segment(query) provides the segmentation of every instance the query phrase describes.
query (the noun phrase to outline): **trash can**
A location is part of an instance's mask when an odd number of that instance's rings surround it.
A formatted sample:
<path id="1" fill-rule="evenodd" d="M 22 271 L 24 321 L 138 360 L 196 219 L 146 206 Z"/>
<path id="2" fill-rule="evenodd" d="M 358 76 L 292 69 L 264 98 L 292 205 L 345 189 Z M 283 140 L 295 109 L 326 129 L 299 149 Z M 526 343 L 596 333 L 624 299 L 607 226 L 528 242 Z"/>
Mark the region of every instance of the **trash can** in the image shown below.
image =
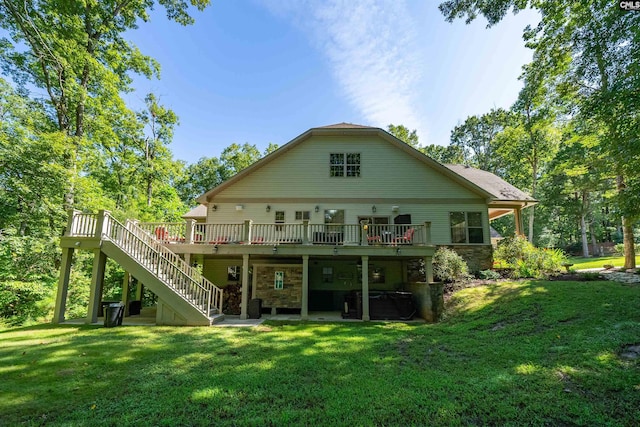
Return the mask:
<path id="1" fill-rule="evenodd" d="M 124 304 L 120 303 L 112 303 L 105 307 L 104 314 L 104 327 L 111 327 L 120 326 L 122 323 L 124 312 Z"/>
<path id="2" fill-rule="evenodd" d="M 262 300 L 260 299 L 252 299 L 249 301 L 248 314 L 248 318 L 253 319 L 257 319 L 261 318 L 262 304 Z"/>
<path id="3" fill-rule="evenodd" d="M 129 315 L 139 315 L 141 312 L 141 304 L 142 302 L 138 300 L 134 300 L 129 302 Z"/>

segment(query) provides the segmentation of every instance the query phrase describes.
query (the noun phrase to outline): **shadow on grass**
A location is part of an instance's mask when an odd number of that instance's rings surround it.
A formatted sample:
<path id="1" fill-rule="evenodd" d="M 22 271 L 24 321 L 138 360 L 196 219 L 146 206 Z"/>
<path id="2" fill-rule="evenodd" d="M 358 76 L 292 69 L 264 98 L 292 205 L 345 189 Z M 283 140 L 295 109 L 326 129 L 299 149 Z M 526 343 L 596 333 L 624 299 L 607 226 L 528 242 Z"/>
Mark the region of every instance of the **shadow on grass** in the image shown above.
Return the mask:
<path id="1" fill-rule="evenodd" d="M 271 322 L 249 329 L 148 327 L 132 326 L 109 329 L 78 325 L 42 325 L 5 331 L 0 338 L 0 424 L 94 425 L 107 422 L 119 425 L 249 425 L 318 424 L 322 425 L 499 424 L 629 424 L 640 402 L 635 385 L 640 384 L 637 362 L 620 362 L 615 350 L 640 332 L 640 321 L 636 309 L 640 301 L 638 291 L 607 282 L 555 283 L 535 281 L 499 284 L 465 290 L 455 295 L 448 318 L 438 325 L 414 325 L 390 323 L 301 323 Z"/>

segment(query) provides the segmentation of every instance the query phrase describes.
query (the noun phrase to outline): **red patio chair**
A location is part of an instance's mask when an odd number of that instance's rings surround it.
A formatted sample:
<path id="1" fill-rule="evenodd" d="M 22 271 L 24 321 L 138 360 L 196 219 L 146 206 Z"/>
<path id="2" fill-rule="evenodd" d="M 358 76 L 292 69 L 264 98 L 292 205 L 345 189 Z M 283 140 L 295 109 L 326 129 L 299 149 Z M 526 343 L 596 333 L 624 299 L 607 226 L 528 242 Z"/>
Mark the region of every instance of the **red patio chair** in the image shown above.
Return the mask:
<path id="1" fill-rule="evenodd" d="M 393 244 L 411 244 L 415 230 L 414 228 L 409 228 L 404 234 L 403 236 L 394 238 L 392 241 Z"/>

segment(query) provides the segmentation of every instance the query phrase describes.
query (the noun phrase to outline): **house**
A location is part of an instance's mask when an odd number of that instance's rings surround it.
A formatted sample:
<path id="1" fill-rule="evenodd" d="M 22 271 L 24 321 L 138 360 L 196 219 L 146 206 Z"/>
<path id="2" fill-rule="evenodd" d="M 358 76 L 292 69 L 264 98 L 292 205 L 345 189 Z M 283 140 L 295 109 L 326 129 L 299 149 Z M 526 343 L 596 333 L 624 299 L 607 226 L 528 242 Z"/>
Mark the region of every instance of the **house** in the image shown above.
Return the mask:
<path id="1" fill-rule="evenodd" d="M 54 322 L 64 320 L 64 302 L 73 249 L 88 249 L 96 252 L 88 321 L 95 321 L 100 300 L 100 289 L 106 257 L 112 258 L 159 296 L 157 324 L 209 324 L 221 315 L 223 289 L 230 284 L 241 284 L 241 317 L 245 319 L 261 300 L 262 309 L 296 311 L 304 319 L 313 311 L 336 311 L 366 320 L 375 318 L 379 298 L 401 298 L 409 290 L 417 302 L 419 315 L 434 321 L 434 292 L 431 260 L 437 246 L 448 246 L 460 253 L 474 270 L 492 268 L 491 220 L 514 212 L 517 233 L 522 233 L 521 210 L 536 201 L 493 174 L 466 166 L 440 164 L 379 128 L 343 123 L 310 129 L 199 198 L 200 206 L 185 215 L 185 223 L 143 224 L 133 221 L 119 223 L 106 212 L 95 214 L 70 213 L 68 229 L 61 241 L 63 260 Z"/>

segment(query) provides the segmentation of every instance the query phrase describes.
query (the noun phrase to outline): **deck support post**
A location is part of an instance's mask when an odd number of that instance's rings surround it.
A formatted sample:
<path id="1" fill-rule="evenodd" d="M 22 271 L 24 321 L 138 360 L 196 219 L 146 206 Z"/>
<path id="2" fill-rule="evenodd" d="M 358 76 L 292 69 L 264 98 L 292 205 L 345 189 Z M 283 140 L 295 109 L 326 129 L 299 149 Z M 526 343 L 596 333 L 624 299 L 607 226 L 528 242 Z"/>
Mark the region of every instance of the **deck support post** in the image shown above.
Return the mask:
<path id="1" fill-rule="evenodd" d="M 125 271 L 124 274 L 123 282 L 122 287 L 122 302 L 124 303 L 125 309 L 125 316 L 129 316 L 130 315 L 129 310 L 129 296 L 131 277 L 129 273 L 130 272 Z"/>
<path id="2" fill-rule="evenodd" d="M 424 257 L 424 258 L 425 280 L 427 284 L 432 283 L 433 283 L 434 279 L 433 276 L 433 272 L 432 257 L 428 256 L 430 257 Z"/>
<path id="3" fill-rule="evenodd" d="M 66 303 L 73 255 L 74 249 L 72 248 L 62 248 L 62 259 L 60 269 L 60 274 L 54 312 L 53 323 L 62 323 L 65 319 Z"/>
<path id="4" fill-rule="evenodd" d="M 242 277 L 241 305 L 241 312 L 240 319 L 247 319 L 248 304 L 249 290 L 249 254 L 243 254 Z"/>
<path id="5" fill-rule="evenodd" d="M 309 266 L 309 255 L 303 255 L 302 258 L 303 263 L 302 266 L 302 291 L 301 312 L 301 316 L 302 320 L 308 320 L 308 312 L 309 278 L 308 270 Z"/>
<path id="6" fill-rule="evenodd" d="M 368 279 L 369 273 L 368 274 L 369 266 L 369 262 L 368 264 L 369 257 L 365 255 L 361 257 L 362 261 L 362 321 L 370 321 L 369 294 L 369 283 Z"/>
<path id="7" fill-rule="evenodd" d="M 106 263 L 107 257 L 99 248 L 94 251 L 94 258 L 90 291 L 88 312 L 86 322 L 89 324 L 97 322 L 98 313 L 102 296 Z"/>

